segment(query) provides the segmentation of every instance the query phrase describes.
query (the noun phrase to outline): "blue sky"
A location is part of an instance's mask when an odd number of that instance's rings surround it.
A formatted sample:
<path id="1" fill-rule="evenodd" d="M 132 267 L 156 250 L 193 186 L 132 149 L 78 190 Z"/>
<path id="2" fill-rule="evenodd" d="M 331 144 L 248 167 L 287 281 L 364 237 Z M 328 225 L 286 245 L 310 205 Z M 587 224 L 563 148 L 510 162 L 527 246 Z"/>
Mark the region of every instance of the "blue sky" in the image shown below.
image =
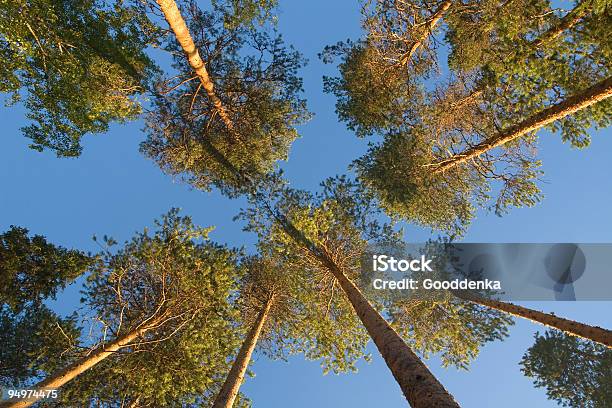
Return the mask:
<path id="1" fill-rule="evenodd" d="M 218 227 L 211 236 L 215 240 L 238 246 L 253 242 L 254 237 L 241 232 L 241 224 L 231 221 L 244 203 L 240 200 L 229 200 L 217 193 L 201 193 L 171 179 L 138 152 L 138 144 L 144 139 L 141 121 L 114 127 L 107 134 L 86 137 L 83 156 L 77 159 L 58 159 L 50 152 L 40 153 L 27 149 L 28 141 L 18 130 L 26 123 L 21 107 L 0 108 L 0 175 L 2 182 L 0 197 L 0 232 L 12 225 L 24 226 L 58 244 L 93 251 L 97 249 L 90 237 L 107 233 L 122 242 L 172 207 L 180 207 L 200 225 Z M 540 151 L 546 181 L 543 185 L 545 201 L 535 208 L 516 210 L 502 218 L 481 212 L 464 239 L 471 242 L 612 242 L 612 133 L 609 129 L 592 133 L 593 141 L 591 148 L 579 151 L 561 143 L 559 136 L 541 133 Z M 322 93 L 322 75 L 334 73 L 334 66 L 324 66 L 316 56 L 324 46 L 359 34 L 359 10 L 355 0 L 282 1 L 279 28 L 288 43 L 293 44 L 311 61 L 303 72 L 309 107 L 316 114 L 311 122 L 300 128 L 302 136 L 293 146 L 288 163 L 282 164 L 293 187 L 313 189 L 326 177 L 345 172 L 347 165 L 366 150 L 367 141 L 357 139 L 338 122 L 334 110 L 334 97 Z M 257 376 L 242 387 L 257 407 L 379 407 L 406 406 L 401 393 L 376 350 L 372 349 L 374 362 L 361 364 L 358 374 L 323 376 L 318 362 L 306 362 L 300 357 L 291 358 L 287 364 L 256 357 L 254 367 Z M 427 364 L 464 407 L 553 407 L 555 403 L 547 400 L 543 389 L 533 389 L 530 380 L 520 373 L 518 363 L 525 350 L 532 344 L 534 332 L 543 328 L 521 320 L 513 328 L 509 339 L 486 346 L 468 372 L 440 368 L 438 359 L 427 360 Z M 543 302 L 525 304 L 562 316 L 606 327 L 612 327 L 610 302 Z M 70 312 L 78 303 L 78 288 L 69 288 L 54 305 L 60 312 Z M 419 243 L 429 236 L 428 231 L 408 226 L 406 240 Z"/>

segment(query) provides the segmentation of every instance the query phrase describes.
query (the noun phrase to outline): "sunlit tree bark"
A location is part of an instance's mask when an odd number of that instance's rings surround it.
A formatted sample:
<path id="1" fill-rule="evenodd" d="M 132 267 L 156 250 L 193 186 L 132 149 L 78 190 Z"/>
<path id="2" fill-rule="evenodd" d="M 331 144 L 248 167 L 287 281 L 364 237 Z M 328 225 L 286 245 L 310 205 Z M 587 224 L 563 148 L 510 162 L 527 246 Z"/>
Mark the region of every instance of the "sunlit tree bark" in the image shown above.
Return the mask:
<path id="1" fill-rule="evenodd" d="M 32 389 L 39 390 L 58 389 L 102 361 L 116 353 L 122 348 L 131 344 L 148 331 L 154 328 L 162 321 L 164 316 L 160 315 L 142 325 L 142 326 L 128 333 L 113 341 L 100 346 L 87 356 L 73 363 L 42 381 L 33 386 Z M 24 408 L 30 406 L 41 398 L 32 397 L 34 398 L 5 402 L 0 405 L 3 408 Z"/>
<path id="2" fill-rule="evenodd" d="M 439 407 L 460 407 L 452 396 L 436 378 L 427 367 L 389 324 L 372 306 L 363 295 L 357 286 L 347 278 L 339 268 L 330 265 L 329 268 L 337 280 L 371 337 L 397 382 L 410 405 L 414 408 Z"/>
<path id="3" fill-rule="evenodd" d="M 423 33 L 420 38 L 415 41 L 412 45 L 409 51 L 404 58 L 400 60 L 401 65 L 407 65 L 411 60 L 413 55 L 433 31 L 435 27 L 439 22 L 450 7 L 451 7 L 452 1 L 445 1 L 440 5 L 427 23 L 424 28 Z"/>
<path id="4" fill-rule="evenodd" d="M 436 378 L 426 366 L 382 316 L 374 308 L 364 296 L 357 286 L 348 278 L 344 272 L 334 261 L 332 257 L 305 237 L 292 223 L 283 216 L 277 214 L 275 217 L 285 232 L 297 243 L 307 248 L 334 276 L 375 344 L 400 387 L 408 403 L 414 408 L 443 407 L 460 407 L 452 396 Z"/>
<path id="5" fill-rule="evenodd" d="M 271 295 L 262 307 L 255 321 L 244 340 L 238 354 L 222 387 L 213 404 L 212 408 L 231 408 L 236 398 L 245 375 L 253 353 L 269 314 L 274 299 Z"/>
<path id="6" fill-rule="evenodd" d="M 190 65 L 198 77 L 210 100 L 225 125 L 230 132 L 234 135 L 234 128 L 233 123 L 221 101 L 215 93 L 213 82 L 209 75 L 204 62 L 200 55 L 187 26 L 175 1 L 173 0 L 157 0 L 157 3 L 163 13 L 165 18 L 184 52 Z"/>
<path id="7" fill-rule="evenodd" d="M 612 349 L 612 331 L 596 326 L 592 326 L 582 323 L 564 318 L 558 317 L 553 314 L 546 313 L 509 303 L 490 299 L 479 296 L 462 291 L 453 291 L 454 294 L 462 299 L 498 310 L 545 325 L 546 326 L 560 330 L 566 334 L 588 339 L 606 346 Z"/>
<path id="8" fill-rule="evenodd" d="M 451 156 L 444 160 L 430 165 L 433 169 L 433 174 L 438 174 L 442 173 L 479 156 L 495 148 L 505 144 L 522 136 L 530 132 L 535 131 L 549 124 L 606 99 L 612 95 L 612 77 L 609 77 L 579 93 L 569 97 L 563 101 L 544 110 L 536 114 L 514 126 L 508 128 L 461 153 Z"/>
<path id="9" fill-rule="evenodd" d="M 560 20 L 557 24 L 551 27 L 539 37 L 530 43 L 535 47 L 538 47 L 543 45 L 548 42 L 553 40 L 558 37 L 566 31 L 570 29 L 580 22 L 584 16 L 588 14 L 589 10 L 590 0 L 585 0 L 571 10 L 563 17 Z"/>

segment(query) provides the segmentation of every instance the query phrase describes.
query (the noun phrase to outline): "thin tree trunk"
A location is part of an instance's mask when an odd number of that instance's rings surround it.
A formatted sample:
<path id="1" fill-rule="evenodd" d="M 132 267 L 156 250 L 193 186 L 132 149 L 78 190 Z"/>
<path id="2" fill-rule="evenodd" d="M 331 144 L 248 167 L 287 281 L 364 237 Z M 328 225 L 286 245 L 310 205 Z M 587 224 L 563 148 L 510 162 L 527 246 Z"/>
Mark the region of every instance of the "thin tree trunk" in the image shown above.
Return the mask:
<path id="1" fill-rule="evenodd" d="M 538 38 L 531 42 L 532 47 L 538 47 L 558 37 L 565 31 L 570 29 L 580 21 L 590 10 L 590 0 L 585 0 L 573 9 L 568 12 L 564 17 L 562 17 L 557 25 L 551 27 Z"/>
<path id="2" fill-rule="evenodd" d="M 612 349 L 612 331 L 596 326 L 592 326 L 571 320 L 555 316 L 555 315 L 534 310 L 510 303 L 489 299 L 464 291 L 453 291 L 454 295 L 464 300 L 505 312 L 509 314 L 527 319 L 562 331 L 567 334 L 591 340 L 606 346 Z"/>
<path id="3" fill-rule="evenodd" d="M 450 7 L 452 3 L 450 0 L 447 0 L 440 5 L 431 18 L 425 27 L 422 35 L 412 45 L 408 53 L 401 59 L 400 64 L 406 66 L 411 60 L 414 54 L 432 32 L 434 28 L 438 23 L 446 12 Z"/>
<path id="4" fill-rule="evenodd" d="M 122 348 L 128 346 L 135 340 L 154 327 L 163 319 L 163 315 L 159 317 L 113 341 L 102 345 L 96 349 L 90 354 L 62 369 L 55 373 L 51 376 L 31 387 L 31 389 L 42 390 L 57 389 L 69 382 L 81 374 L 115 353 Z M 0 408 L 22 408 L 29 407 L 41 398 L 34 398 L 12 401 L 8 401 L 0 403 Z"/>
<path id="5" fill-rule="evenodd" d="M 606 99 L 612 95 L 612 77 L 608 77 L 602 81 L 586 89 L 579 93 L 569 97 L 565 100 L 542 111 L 521 122 L 470 148 L 461 153 L 451 156 L 446 159 L 428 166 L 433 167 L 433 174 L 439 174 L 481 155 L 488 151 L 505 144 L 522 136 L 530 132 L 535 131 L 553 122 Z"/>
<path id="6" fill-rule="evenodd" d="M 165 18 L 184 52 L 191 67 L 199 78 L 202 85 L 215 109 L 225 125 L 233 137 L 237 138 L 233 123 L 228 114 L 226 109 L 214 91 L 214 85 L 206 69 L 205 64 L 200 55 L 187 26 L 175 1 L 173 0 L 156 0 Z"/>
<path id="7" fill-rule="evenodd" d="M 270 297 L 263 306 L 245 339 L 222 387 L 213 404 L 212 408 L 231 408 L 237 396 L 258 340 L 271 308 L 274 299 Z"/>

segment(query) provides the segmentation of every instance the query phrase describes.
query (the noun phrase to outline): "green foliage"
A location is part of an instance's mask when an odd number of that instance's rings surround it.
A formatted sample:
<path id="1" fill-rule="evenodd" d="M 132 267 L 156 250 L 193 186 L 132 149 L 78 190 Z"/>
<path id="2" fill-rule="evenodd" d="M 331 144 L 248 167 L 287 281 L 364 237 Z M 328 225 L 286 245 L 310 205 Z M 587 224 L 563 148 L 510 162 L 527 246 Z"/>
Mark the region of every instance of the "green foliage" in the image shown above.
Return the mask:
<path id="1" fill-rule="evenodd" d="M 53 372 L 68 362 L 74 354 L 74 346 L 78 344 L 80 332 L 73 318 L 61 318 L 43 305 L 29 306 L 18 313 L 14 312 L 6 305 L 1 305 L 0 310 L 0 363 L 0 383 L 9 386 L 24 386 L 31 383 L 34 378 L 38 378 Z"/>
<path id="2" fill-rule="evenodd" d="M 548 31 L 554 31 L 560 24 L 563 14 L 548 1 L 515 1 L 506 3 L 500 8 L 497 1 L 477 1 L 481 11 L 477 13 L 452 14 L 447 20 L 448 26 L 447 40 L 451 48 L 449 62 L 452 68 L 461 71 L 476 71 L 480 77 L 480 87 L 488 89 L 489 109 L 495 111 L 501 126 L 511 125 L 549 106 L 554 104 L 610 75 L 610 59 L 612 51 L 612 43 L 607 32 L 612 16 L 604 1 L 585 0 L 576 2 L 574 9 L 566 12 L 564 16 L 583 15 L 581 19 L 552 38 L 547 39 L 540 45 L 534 42 L 541 38 L 546 39 Z M 611 118 L 610 101 L 605 101 L 552 124 L 550 130 L 561 133 L 564 140 L 579 148 L 587 146 L 589 142 L 588 129 L 592 126 L 601 128 L 609 125 Z"/>
<path id="3" fill-rule="evenodd" d="M 46 148 L 54 150 L 58 156 L 78 156 L 81 151 L 80 141 L 84 134 L 105 132 L 112 122 L 123 122 L 136 118 L 141 110 L 140 103 L 135 97 L 144 91 L 155 69 L 153 62 L 143 53 L 154 34 L 153 26 L 137 8 L 126 6 L 121 1 L 89 0 L 75 2 L 62 0 L 0 0 L 0 92 L 8 94 L 14 103 L 25 96 L 25 104 L 31 124 L 23 129 L 24 134 L 32 140 L 31 148 L 41 151 Z"/>
<path id="4" fill-rule="evenodd" d="M 391 0 L 365 2 L 363 23 L 366 35 L 360 41 L 343 43 L 327 48 L 323 53 L 324 62 L 340 57 L 338 78 L 324 78 L 325 91 L 337 96 L 336 108 L 339 118 L 360 137 L 375 134 L 383 138 L 354 164 L 362 181 L 379 200 L 390 216 L 456 234 L 464 230 L 478 207 L 492 209 L 500 216 L 513 207 L 533 206 L 543 199 L 537 182 L 542 175 L 536 155 L 537 139 L 534 132 L 437 175 L 432 174 L 433 165 L 461 152 L 588 87 L 610 74 L 610 52 L 612 48 L 607 29 L 610 24 L 610 12 L 601 1 L 583 1 L 565 15 L 545 0 L 501 2 L 487 0 L 458 3 L 454 1 L 429 34 L 423 31 L 442 2 L 435 4 L 413 1 L 402 2 L 400 8 Z M 552 123 L 549 128 L 577 147 L 587 146 L 589 127 L 604 127 L 610 124 L 610 102 L 606 100 Z M 446 55 L 450 50 L 448 70 L 437 72 L 438 60 Z M 410 60 L 406 59 L 415 43 L 423 38 L 423 34 L 428 34 Z"/>
<path id="5" fill-rule="evenodd" d="M 471 133 L 478 133 L 485 129 L 496 129 L 488 114 L 470 102 L 475 95 L 466 93 L 463 84 L 434 91 L 428 98 L 431 102 L 420 107 L 418 123 L 388 132 L 381 143 L 372 145 L 367 154 L 354 162 L 354 167 L 363 183 L 374 193 L 390 216 L 404 219 L 420 225 L 460 235 L 473 218 L 476 208 L 481 207 L 494 209 L 498 216 L 508 211 L 510 207 L 533 206 L 542 198 L 536 182 L 541 173 L 538 169 L 540 163 L 532 157 L 534 140 L 531 136 L 509 144 L 495 152 L 489 152 L 464 166 L 459 166 L 442 174 L 432 174 L 432 164 L 443 160 L 447 153 L 459 151 L 471 143 L 465 142 Z"/>
<path id="6" fill-rule="evenodd" d="M 354 371 L 356 362 L 362 357 L 369 358 L 364 352 L 369 337 L 329 269 L 312 252 L 313 246 L 329 255 L 351 279 L 357 279 L 361 261 L 360 257 L 368 238 L 385 236 L 385 226 L 381 226 L 371 217 L 375 208 L 365 195 L 359 193 L 359 186 L 343 178 L 327 180 L 323 185 L 323 192 L 317 195 L 298 190 L 288 189 L 277 180 L 271 183 L 273 187 L 252 199 L 253 205 L 240 215 L 249 222 L 247 230 L 258 233 L 260 253 L 274 261 L 278 271 L 278 277 L 288 295 L 285 305 L 288 312 L 280 322 L 274 332 L 280 352 L 303 353 L 309 359 L 321 359 L 324 370 L 333 372 Z M 308 247 L 304 240 L 313 245 Z"/>
<path id="7" fill-rule="evenodd" d="M 330 63 L 336 58 L 341 58 L 338 68 L 340 72 L 340 77 L 324 77 L 324 91 L 335 95 L 337 99 L 336 106 L 336 112 L 341 120 L 347 123 L 348 128 L 356 132 L 359 137 L 363 137 L 392 128 L 400 126 L 411 117 L 407 113 L 410 109 L 408 103 L 410 97 L 418 97 L 418 93 L 413 84 L 408 80 L 405 70 L 399 69 L 381 60 L 379 55 L 374 48 L 365 42 L 355 43 L 349 41 L 326 47 L 320 56 L 325 63 Z"/>
<path id="8" fill-rule="evenodd" d="M 555 330 L 550 330 L 541 335 L 536 332 L 534 345 L 528 350 L 521 361 L 523 374 L 533 378 L 536 387 L 545 387 L 549 398 L 566 407 L 597 408 L 609 407 L 612 403 L 612 351 L 601 345 L 574 337 Z"/>
<path id="9" fill-rule="evenodd" d="M 84 273 L 92 261 L 91 257 L 79 251 L 68 249 L 48 243 L 43 236 L 37 235 L 30 237 L 27 229 L 12 226 L 8 231 L 0 235 L 0 303 L 9 307 L 14 311 L 18 313 L 30 305 L 40 305 L 44 299 L 54 298 L 56 293 Z"/>
<path id="10" fill-rule="evenodd" d="M 112 406 L 138 398 L 141 406 L 183 406 L 182 404 L 204 404 L 218 387 L 221 375 L 228 370 L 228 358 L 237 346 L 237 333 L 233 323 L 237 317 L 230 301 L 235 295 L 240 272 L 236 263 L 238 253 L 207 240 L 209 230 L 194 226 L 188 217 L 180 217 L 175 209 L 157 222 L 155 232 L 144 231 L 138 234 L 117 251 L 103 253 L 99 262 L 94 267 L 85 287 L 83 301 L 103 325 L 97 332 L 109 339 L 119 337 L 156 318 L 163 319 L 135 342 L 73 380 L 62 389 L 60 405 L 78 407 L 100 404 Z"/>
<path id="11" fill-rule="evenodd" d="M 273 359 L 285 359 L 292 354 L 302 354 L 309 360 L 321 360 L 325 374 L 330 370 L 336 373 L 355 370 L 354 363 L 360 356 L 357 348 L 350 345 L 350 335 L 355 334 L 359 340 L 362 331 L 340 334 L 341 329 L 354 329 L 354 327 L 343 325 L 339 327 L 336 318 L 337 309 L 332 300 L 325 304 L 324 299 L 332 299 L 333 295 L 322 293 L 314 293 L 309 280 L 303 278 L 302 274 L 293 272 L 294 265 L 288 263 L 284 257 L 268 252 L 267 258 L 252 258 L 248 260 L 248 272 L 238 300 L 242 314 L 242 323 L 246 331 L 251 327 L 266 301 L 271 298 L 271 307 L 257 345 L 260 352 Z M 326 285 L 319 285 L 318 290 L 324 290 Z"/>
<path id="12" fill-rule="evenodd" d="M 166 173 L 182 177 L 197 188 L 208 190 L 213 185 L 230 194 L 241 191 L 243 180 L 236 178 L 236 172 L 247 174 L 254 182 L 273 170 L 277 161 L 287 159 L 290 145 L 298 136 L 295 126 L 309 118 L 305 103 L 300 97 L 302 82 L 296 73 L 305 63 L 298 52 L 285 46 L 280 36 L 267 34 L 264 30 L 247 24 L 235 26 L 224 24 L 223 13 L 218 10 L 207 12 L 193 6 L 183 13 L 202 58 L 215 85 L 215 92 L 227 111 L 234 129 L 230 130 L 220 118 L 198 79 L 194 77 L 184 56 L 173 40 L 165 47 L 175 55 L 174 66 L 179 75 L 161 83 L 157 90 L 154 108 L 147 121 L 148 138 L 141 146 L 141 150 L 156 161 Z"/>
<path id="13" fill-rule="evenodd" d="M 12 226 L 8 231 L 0 235 L 0 345 L 0 383 L 16 386 L 28 384 L 35 378 L 48 374 L 69 361 L 77 344 L 80 333 L 74 318 L 60 318 L 42 303 L 47 300 L 54 299 L 58 292 L 85 272 L 92 262 L 92 258 L 82 252 L 53 245 L 40 235 L 29 236 L 27 229 Z"/>
<path id="14" fill-rule="evenodd" d="M 420 140 L 422 129 L 416 128 L 409 133 L 404 133 L 388 136 L 382 144 L 371 147 L 367 154 L 355 162 L 355 168 L 361 180 L 378 198 L 384 210 L 392 217 L 408 220 L 420 225 L 448 232 L 452 234 L 460 234 L 473 217 L 474 209 L 472 202 L 474 193 L 471 186 L 480 185 L 478 176 L 467 172 L 455 173 L 456 177 L 432 177 L 424 166 L 428 164 L 432 157 L 430 147 Z"/>
<path id="15" fill-rule="evenodd" d="M 441 359 L 444 366 L 452 365 L 467 370 L 470 363 L 477 358 L 481 347 L 486 343 L 497 340 L 503 340 L 508 334 L 508 326 L 512 323 L 512 319 L 502 312 L 497 311 L 478 305 L 460 300 L 450 294 L 439 299 L 431 300 L 405 300 L 393 303 L 390 309 L 392 324 L 401 335 L 408 339 L 409 344 L 426 358 L 431 354 L 439 353 Z"/>
<path id="16" fill-rule="evenodd" d="M 389 316 L 394 327 L 419 352 L 426 357 L 438 353 L 445 364 L 465 368 L 477 357 L 480 347 L 487 342 L 504 339 L 512 320 L 503 313 L 460 300 L 450 294 L 439 299 L 419 300 L 387 298 L 368 290 L 371 281 L 361 279 L 363 256 L 370 245 L 398 245 L 401 236 L 388 225 L 380 224 L 380 213 L 376 201 L 357 183 L 341 177 L 323 182 L 323 192 L 314 195 L 303 191 L 288 189 L 276 180 L 276 189 L 252 201 L 258 205 L 247 210 L 241 215 L 249 221 L 248 229 L 258 233 L 260 251 L 278 262 L 277 282 L 290 293 L 288 306 L 297 300 L 299 308 L 288 307 L 284 320 L 290 323 L 277 339 L 277 345 L 283 336 L 298 347 L 295 351 L 303 351 L 303 342 L 313 334 L 317 336 L 312 342 L 314 354 L 305 353 L 308 358 L 323 358 L 326 365 L 337 371 L 339 361 L 343 370 L 354 366 L 353 360 L 364 350 L 357 348 L 339 355 L 344 336 L 350 334 L 367 342 L 368 337 L 327 266 L 314 253 L 319 251 L 328 255 L 357 284 L 366 283 L 362 290 L 379 309 Z M 295 232 L 289 232 L 285 225 L 293 225 Z M 305 318 L 303 325 L 297 323 L 303 314 Z M 335 337 L 320 336 L 331 331 Z M 333 339 L 334 346 L 331 350 L 328 342 Z"/>
<path id="17" fill-rule="evenodd" d="M 438 355 L 444 367 L 451 366 L 467 370 L 472 362 L 478 357 L 480 350 L 486 343 L 505 339 L 509 334 L 508 329 L 513 323 L 513 319 L 503 312 L 460 299 L 453 291 L 433 291 L 422 288 L 408 291 L 370 291 L 371 295 L 386 298 L 381 300 L 386 306 L 391 324 L 407 341 L 413 349 L 425 358 L 429 358 L 433 354 Z M 409 277 L 423 283 L 425 278 L 447 282 L 457 276 L 454 272 L 457 267 L 456 249 L 453 245 L 443 241 L 431 241 L 421 249 L 426 258 L 432 260 L 432 272 L 411 272 Z M 375 251 L 375 253 L 389 253 L 393 250 L 402 249 L 402 245 Z M 486 290 L 479 294 L 487 297 Z M 413 258 L 419 254 L 410 254 Z"/>
<path id="18" fill-rule="evenodd" d="M 241 25 L 251 25 L 254 23 L 264 24 L 268 21 L 273 19 L 272 12 L 278 4 L 278 0 L 212 0 L 213 9 L 218 10 L 223 10 L 225 17 L 225 25 L 229 27 L 237 27 Z"/>

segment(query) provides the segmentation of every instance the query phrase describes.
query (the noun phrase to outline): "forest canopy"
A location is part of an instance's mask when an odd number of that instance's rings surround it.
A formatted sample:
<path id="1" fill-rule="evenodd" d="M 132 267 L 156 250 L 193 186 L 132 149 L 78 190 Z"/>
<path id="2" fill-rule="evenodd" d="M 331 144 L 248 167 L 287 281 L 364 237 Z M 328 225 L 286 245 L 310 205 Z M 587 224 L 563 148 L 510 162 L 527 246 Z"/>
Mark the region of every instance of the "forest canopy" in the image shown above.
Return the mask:
<path id="1" fill-rule="evenodd" d="M 611 407 L 610 364 L 612 330 L 484 295 L 482 291 L 447 290 L 437 297 L 404 299 L 371 288 L 366 265 L 371 245 L 392 246 L 414 238 L 405 233 L 412 226 L 431 230 L 430 242 L 451 243 L 462 238 L 483 208 L 501 216 L 514 208 L 535 206 L 544 199 L 543 171 L 538 149 L 540 138 L 559 137 L 569 148 L 587 149 L 594 130 L 609 127 L 612 117 L 611 39 L 612 11 L 608 0 L 581 0 L 566 2 L 511 0 L 364 0 L 356 2 L 361 30 L 351 39 L 321 45 L 319 57 L 327 66 L 320 90 L 335 99 L 336 116 L 363 149 L 339 175 L 329 174 L 315 190 L 293 185 L 294 172 L 284 171 L 305 125 L 313 116 L 308 103 L 324 106 L 320 101 L 307 101 L 302 76 L 309 68 L 306 55 L 286 41 L 279 24 L 283 3 L 276 0 L 0 0 L 0 91 L 10 112 L 24 112 L 26 124 L 21 130 L 33 150 L 75 160 L 90 148 L 87 139 L 135 121 L 142 132 L 132 132 L 142 154 L 156 170 L 188 186 L 199 199 L 238 204 L 236 246 L 212 240 L 215 226 L 201 227 L 175 207 L 121 243 L 107 236 L 94 242 L 96 253 L 69 248 L 15 225 L 0 234 L 0 382 L 8 387 L 62 391 L 54 398 L 38 394 L 1 401 L 1 407 L 249 407 L 252 401 L 240 390 L 259 357 L 282 361 L 299 356 L 319 363 L 324 374 L 354 372 L 377 353 L 408 404 L 414 408 L 459 407 L 455 385 L 443 383 L 429 364 L 458 368 L 464 376 L 485 347 L 510 337 L 515 319 L 546 325 L 519 363 L 523 374 L 551 400 L 566 407 Z M 80 307 L 60 314 L 57 305 L 72 290 L 80 291 Z M 115 192 L 95 198 L 103 202 L 116 199 L 126 221 L 128 205 Z M 218 206 L 206 216 L 204 225 L 225 224 Z M 303 173 L 320 164 L 317 157 L 309 157 Z M 108 191 L 121 190 L 109 176 Z M 162 202 L 162 189 L 149 199 Z M 108 231 L 119 230 L 119 217 Z"/>

